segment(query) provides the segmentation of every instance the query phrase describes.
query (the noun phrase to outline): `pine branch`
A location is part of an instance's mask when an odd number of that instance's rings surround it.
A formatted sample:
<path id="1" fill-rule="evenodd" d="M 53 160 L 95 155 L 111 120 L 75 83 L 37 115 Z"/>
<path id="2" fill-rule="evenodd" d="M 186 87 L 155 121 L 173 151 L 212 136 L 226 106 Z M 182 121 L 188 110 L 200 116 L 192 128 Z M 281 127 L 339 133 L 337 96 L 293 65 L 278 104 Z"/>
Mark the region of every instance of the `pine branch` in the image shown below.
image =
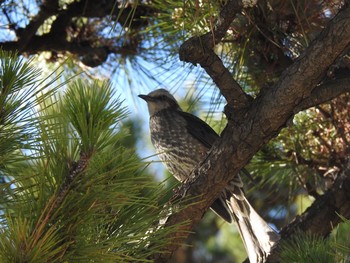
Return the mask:
<path id="1" fill-rule="evenodd" d="M 350 74 L 349 70 L 345 70 L 340 73 L 335 75 L 332 79 L 328 79 L 323 82 L 313 90 L 309 96 L 301 101 L 294 111 L 296 113 L 303 110 L 313 107 L 331 100 L 346 92 L 350 92 L 350 79 L 349 74 Z"/>
<path id="2" fill-rule="evenodd" d="M 30 23 L 23 29 L 19 30 L 17 30 L 17 34 L 19 37 L 18 43 L 16 47 L 19 52 L 23 52 L 33 36 L 34 36 L 38 29 L 44 22 L 45 20 L 56 13 L 59 7 L 58 0 L 47 0 L 42 2 L 42 4 L 37 15 L 31 19 Z"/>
<path id="3" fill-rule="evenodd" d="M 90 157 L 91 157 L 91 153 L 87 153 L 81 152 L 80 154 L 80 158 L 76 163 L 75 161 L 69 171 L 69 173 L 66 177 L 64 182 L 60 188 L 59 188 L 55 201 L 53 210 L 56 210 L 61 204 L 64 199 L 64 198 L 72 184 L 74 180 L 77 176 L 85 171 L 89 163 Z"/>
<path id="4" fill-rule="evenodd" d="M 126 115 L 126 110 L 115 94 L 109 82 L 96 81 L 92 82 L 79 80 L 73 83 L 66 89 L 64 95 L 51 97 L 40 97 L 40 106 L 36 121 L 30 122 L 37 130 L 35 139 L 27 143 L 33 143 L 33 153 L 25 158 L 7 161 L 0 168 L 12 162 L 6 173 L 12 182 L 2 182 L 1 187 L 3 194 L 0 204 L 3 212 L 0 217 L 3 228 L 0 228 L 0 262 L 75 262 L 79 261 L 122 262 L 149 262 L 148 258 L 150 254 L 161 253 L 162 245 L 172 242 L 171 232 L 177 231 L 177 226 L 165 229 L 157 228 L 155 223 L 165 216 L 166 211 L 162 211 L 159 199 L 166 194 L 166 190 L 149 176 L 140 174 L 145 167 L 133 150 L 122 146 L 120 141 L 126 134 L 119 129 L 120 122 Z M 30 83 L 31 77 L 25 74 L 22 79 L 18 71 L 11 69 L 18 74 L 10 78 L 2 76 L 2 84 L 14 83 Z"/>
<path id="5" fill-rule="evenodd" d="M 218 196 L 229 181 L 242 169 L 258 150 L 279 132 L 293 114 L 298 104 L 310 95 L 312 91 L 324 77 L 328 68 L 342 54 L 349 44 L 350 40 L 350 6 L 339 13 L 310 45 L 295 63 L 290 66 L 282 75 L 279 81 L 271 88 L 262 90 L 258 97 L 253 101 L 244 115 L 235 116 L 235 121 L 229 119 L 228 124 L 221 135 L 221 140 L 216 143 L 207 156 L 192 173 L 189 181 L 181 189 L 180 193 L 189 200 L 193 200 L 192 204 L 169 217 L 167 223 L 167 227 L 189 219 L 191 223 L 175 236 L 176 243 L 164 248 L 170 253 L 158 256 L 157 262 L 168 262 L 172 252 L 176 250 L 179 244 L 187 237 L 189 232 L 201 218 L 203 214 Z M 202 58 L 210 55 L 199 56 L 196 61 L 203 63 Z M 197 43 L 194 47 L 186 47 L 186 50 L 196 50 Z M 239 93 L 238 88 L 231 91 Z M 229 99 L 228 103 L 233 103 Z"/>
<path id="6" fill-rule="evenodd" d="M 23 28 L 16 28 L 15 32 L 18 38 L 18 40 L 0 42 L 0 46 L 3 50 L 12 51 L 19 51 L 20 54 L 35 54 L 46 51 L 51 51 L 59 53 L 66 53 L 67 51 L 78 56 L 82 56 L 81 61 L 86 65 L 93 67 L 100 65 L 107 60 L 109 54 L 125 54 L 128 52 L 123 45 L 115 46 L 116 42 L 108 39 L 98 37 L 99 32 L 94 36 L 84 36 L 84 29 L 89 28 L 89 31 L 97 30 L 92 23 L 88 21 L 84 26 L 73 24 L 74 18 L 82 17 L 87 18 L 103 18 L 111 15 L 118 18 L 118 22 L 122 25 L 129 24 L 135 27 L 140 27 L 143 23 L 143 17 L 149 14 L 153 14 L 156 11 L 148 5 L 140 4 L 137 6 L 129 5 L 119 8 L 114 1 L 97 2 L 93 1 L 74 1 L 61 8 L 58 0 L 46 0 L 38 7 L 39 11 L 33 18 L 29 20 L 29 24 Z M 50 27 L 50 32 L 43 34 L 38 34 L 38 30 L 48 19 L 55 18 Z"/>
<path id="7" fill-rule="evenodd" d="M 218 87 L 228 103 L 232 105 L 236 110 L 247 107 L 252 98 L 244 92 L 242 88 L 232 76 L 228 69 L 223 64 L 222 60 L 217 56 L 213 50 L 214 46 L 221 42 L 233 20 L 242 9 L 243 6 L 241 1 L 230 0 L 223 8 L 220 13 L 213 31 L 207 33 L 199 37 L 193 37 L 183 43 L 180 48 L 179 52 L 180 60 L 182 61 L 189 62 L 195 65 L 198 63 L 208 74 L 213 80 Z"/>
<path id="8" fill-rule="evenodd" d="M 348 168 L 344 173 L 344 175 L 339 177 L 331 189 L 329 190 L 323 195 L 316 199 L 312 205 L 301 215 L 296 217 L 293 221 L 281 230 L 281 240 L 287 241 L 300 231 L 323 237 L 327 237 L 334 228 L 337 225 L 342 222 L 340 215 L 345 218 L 350 218 L 350 171 Z M 268 258 L 267 262 L 280 262 L 279 255 L 281 251 L 280 246 L 276 246 Z"/>

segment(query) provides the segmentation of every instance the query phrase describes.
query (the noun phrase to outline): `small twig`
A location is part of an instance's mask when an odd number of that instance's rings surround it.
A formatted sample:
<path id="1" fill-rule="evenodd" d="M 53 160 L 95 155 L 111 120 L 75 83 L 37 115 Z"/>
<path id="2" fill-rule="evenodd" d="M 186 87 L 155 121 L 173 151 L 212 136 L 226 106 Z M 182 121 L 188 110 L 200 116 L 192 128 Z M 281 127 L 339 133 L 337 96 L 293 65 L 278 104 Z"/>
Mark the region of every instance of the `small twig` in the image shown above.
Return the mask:
<path id="1" fill-rule="evenodd" d="M 67 193 L 69 188 L 76 177 L 84 171 L 88 165 L 90 157 L 90 154 L 85 153 L 81 153 L 80 155 L 80 159 L 72 165 L 72 166 L 69 173 L 65 179 L 65 181 L 62 185 L 58 191 L 57 197 L 55 203 L 55 208 L 57 208 L 62 202 L 64 198 Z"/>
<path id="2" fill-rule="evenodd" d="M 8 22 L 8 25 L 9 29 L 14 30 L 12 31 L 16 32 L 16 35 L 18 35 L 17 28 L 16 28 L 14 23 L 12 21 L 5 8 L 2 8 L 2 12 L 3 12 Z"/>

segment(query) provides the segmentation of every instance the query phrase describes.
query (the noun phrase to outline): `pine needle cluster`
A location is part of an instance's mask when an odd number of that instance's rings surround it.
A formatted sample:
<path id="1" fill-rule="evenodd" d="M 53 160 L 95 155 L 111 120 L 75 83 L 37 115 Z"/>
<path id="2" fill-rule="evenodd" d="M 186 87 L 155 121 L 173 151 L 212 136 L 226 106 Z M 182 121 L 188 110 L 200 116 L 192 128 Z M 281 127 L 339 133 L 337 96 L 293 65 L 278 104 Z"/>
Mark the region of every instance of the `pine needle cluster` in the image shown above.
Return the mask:
<path id="1" fill-rule="evenodd" d="M 152 254 L 161 251 L 162 247 L 170 242 L 170 233 L 177 230 L 158 228 L 158 221 L 166 216 L 160 200 L 166 193 L 162 186 L 144 173 L 145 164 L 141 162 L 132 148 L 127 148 L 120 143 L 127 134 L 120 128 L 121 122 L 128 114 L 108 81 L 72 81 L 57 85 L 59 76 L 40 80 L 40 71 L 31 65 L 31 61 L 25 61 L 13 54 L 0 52 L 0 169 L 0 262 L 149 262 Z M 65 88 L 63 93 L 61 87 Z"/>

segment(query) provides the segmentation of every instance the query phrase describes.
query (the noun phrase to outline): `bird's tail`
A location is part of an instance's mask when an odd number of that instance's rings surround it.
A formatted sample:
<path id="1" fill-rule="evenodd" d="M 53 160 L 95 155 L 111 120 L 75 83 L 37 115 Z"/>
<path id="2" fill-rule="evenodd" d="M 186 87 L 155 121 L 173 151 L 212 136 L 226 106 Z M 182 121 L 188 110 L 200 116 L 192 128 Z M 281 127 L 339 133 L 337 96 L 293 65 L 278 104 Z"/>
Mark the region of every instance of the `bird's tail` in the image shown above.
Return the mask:
<path id="1" fill-rule="evenodd" d="M 237 179 L 240 181 L 233 182 L 226 190 L 229 192 L 229 196 L 226 196 L 227 204 L 232 213 L 234 220 L 235 220 L 244 243 L 249 259 L 250 263 L 260 263 L 265 261 L 272 248 L 280 238 L 278 234 L 267 224 L 253 208 L 248 201 L 245 196 L 242 188 L 239 184 L 241 183 L 240 178 Z"/>

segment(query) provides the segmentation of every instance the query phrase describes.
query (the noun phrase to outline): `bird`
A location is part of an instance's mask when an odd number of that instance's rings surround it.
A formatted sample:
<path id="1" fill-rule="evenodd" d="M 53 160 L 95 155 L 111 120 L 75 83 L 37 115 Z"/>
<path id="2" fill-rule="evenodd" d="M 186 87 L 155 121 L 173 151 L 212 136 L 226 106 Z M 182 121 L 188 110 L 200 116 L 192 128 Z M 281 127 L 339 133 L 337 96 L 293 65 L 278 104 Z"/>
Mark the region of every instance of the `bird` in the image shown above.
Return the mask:
<path id="1" fill-rule="evenodd" d="M 160 159 L 165 165 L 171 174 L 180 182 L 185 182 L 189 177 L 192 171 L 207 155 L 210 149 L 213 145 L 220 137 L 208 124 L 196 116 L 186 112 L 181 109 L 176 99 L 165 89 L 157 89 L 146 95 L 142 94 L 137 96 L 146 101 L 150 118 L 149 119 L 149 124 L 151 139 L 153 145 Z M 254 209 L 246 198 L 243 188 L 243 183 L 238 173 L 231 182 L 230 181 L 221 194 L 213 203 L 210 208 L 218 215 L 229 223 L 235 222 L 237 226 L 247 252 L 250 263 L 261 263 L 265 261 L 272 248 L 279 241 L 279 234 L 272 229 Z"/>

